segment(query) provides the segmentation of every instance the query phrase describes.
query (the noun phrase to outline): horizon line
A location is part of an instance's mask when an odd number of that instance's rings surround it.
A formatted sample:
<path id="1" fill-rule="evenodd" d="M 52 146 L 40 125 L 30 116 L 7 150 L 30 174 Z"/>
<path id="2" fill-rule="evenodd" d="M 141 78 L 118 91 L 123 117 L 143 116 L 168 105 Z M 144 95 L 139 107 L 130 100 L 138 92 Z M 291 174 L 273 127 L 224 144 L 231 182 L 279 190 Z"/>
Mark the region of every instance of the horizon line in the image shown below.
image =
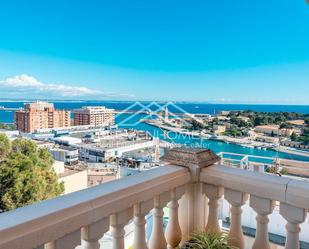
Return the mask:
<path id="1" fill-rule="evenodd" d="M 131 102 L 165 102 L 182 103 L 195 104 L 199 104 L 220 105 L 253 105 L 286 106 L 308 106 L 309 108 L 309 103 L 304 104 L 298 103 L 261 103 L 257 102 L 255 103 L 249 102 L 251 103 L 241 102 L 225 102 L 203 101 L 198 101 L 176 100 L 127 100 L 99 99 L 56 99 L 40 98 L 18 99 L 4 98 L 0 98 L 0 102 L 21 102 L 40 101 L 61 102 Z"/>

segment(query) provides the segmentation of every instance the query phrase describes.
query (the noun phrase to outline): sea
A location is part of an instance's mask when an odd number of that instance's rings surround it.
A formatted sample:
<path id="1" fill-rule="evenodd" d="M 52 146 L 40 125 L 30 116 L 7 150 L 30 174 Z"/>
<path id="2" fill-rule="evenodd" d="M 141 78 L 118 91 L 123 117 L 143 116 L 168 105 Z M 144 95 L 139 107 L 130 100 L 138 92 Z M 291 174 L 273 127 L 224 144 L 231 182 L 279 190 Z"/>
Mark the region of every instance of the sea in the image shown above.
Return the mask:
<path id="1" fill-rule="evenodd" d="M 170 103 L 162 102 L 142 102 L 120 101 L 49 101 L 54 103 L 55 108 L 71 110 L 79 108 L 83 106 L 105 106 L 119 111 L 124 110 L 141 111 L 150 110 L 155 111 L 167 107 L 169 113 L 180 113 L 185 112 L 189 113 L 210 114 L 216 114 L 221 111 L 238 110 L 250 110 L 262 112 L 293 112 L 305 114 L 309 114 L 309 106 L 303 105 L 255 105 L 233 104 L 219 104 L 199 103 L 177 102 Z M 285 159 L 309 161 L 309 158 L 302 156 L 268 150 L 263 150 L 254 148 L 250 148 L 228 143 L 206 139 L 202 139 L 198 137 L 187 136 L 170 132 L 166 133 L 165 131 L 142 122 L 139 121 L 147 115 L 145 114 L 131 114 L 124 113 L 116 115 L 115 121 L 120 127 L 147 131 L 154 136 L 169 142 L 173 142 L 190 146 L 207 148 L 212 150 L 217 153 L 222 152 L 227 152 L 240 154 L 244 154 L 277 158 L 277 157 Z M 5 123 L 13 123 L 14 119 L 14 111 L 8 111 L 0 110 L 0 122 Z M 7 108 L 18 108 L 23 107 L 25 102 L 3 101 L 0 105 Z"/>

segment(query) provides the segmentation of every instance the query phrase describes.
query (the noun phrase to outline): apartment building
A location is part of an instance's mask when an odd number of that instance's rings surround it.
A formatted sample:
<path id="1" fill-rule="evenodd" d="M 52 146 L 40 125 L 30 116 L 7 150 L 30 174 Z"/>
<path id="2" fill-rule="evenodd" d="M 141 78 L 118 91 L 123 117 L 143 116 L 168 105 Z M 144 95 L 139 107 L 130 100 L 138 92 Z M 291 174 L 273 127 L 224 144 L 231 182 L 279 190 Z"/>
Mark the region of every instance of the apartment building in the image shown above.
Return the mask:
<path id="1" fill-rule="evenodd" d="M 75 126 L 86 125 L 97 126 L 110 125 L 114 125 L 114 111 L 113 109 L 109 109 L 105 107 L 101 106 L 85 106 L 80 109 L 74 110 L 74 124 Z"/>
<path id="2" fill-rule="evenodd" d="M 70 111 L 60 110 L 55 110 L 53 103 L 41 102 L 38 101 L 33 103 L 25 104 L 25 108 L 21 110 L 16 111 L 14 114 L 14 124 L 16 129 L 22 132 L 31 133 L 37 130 L 49 128 L 66 127 L 70 127 Z"/>

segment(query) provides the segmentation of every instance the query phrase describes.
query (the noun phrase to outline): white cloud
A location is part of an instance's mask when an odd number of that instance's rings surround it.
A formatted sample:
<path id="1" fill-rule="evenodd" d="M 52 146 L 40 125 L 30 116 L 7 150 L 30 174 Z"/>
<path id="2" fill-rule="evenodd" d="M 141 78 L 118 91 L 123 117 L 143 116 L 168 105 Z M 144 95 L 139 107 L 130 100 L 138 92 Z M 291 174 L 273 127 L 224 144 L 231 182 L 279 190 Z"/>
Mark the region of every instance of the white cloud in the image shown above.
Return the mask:
<path id="1" fill-rule="evenodd" d="M 66 98 L 73 97 L 90 97 L 94 98 L 113 97 L 123 96 L 130 97 L 134 97 L 133 95 L 119 94 L 111 93 L 89 88 L 88 87 L 70 86 L 62 84 L 50 84 L 44 83 L 35 78 L 35 77 L 24 74 L 20 75 L 8 78 L 0 82 L 0 89 L 8 91 L 14 91 L 17 93 L 26 92 L 32 95 L 42 95 L 42 97 L 62 97 Z"/>

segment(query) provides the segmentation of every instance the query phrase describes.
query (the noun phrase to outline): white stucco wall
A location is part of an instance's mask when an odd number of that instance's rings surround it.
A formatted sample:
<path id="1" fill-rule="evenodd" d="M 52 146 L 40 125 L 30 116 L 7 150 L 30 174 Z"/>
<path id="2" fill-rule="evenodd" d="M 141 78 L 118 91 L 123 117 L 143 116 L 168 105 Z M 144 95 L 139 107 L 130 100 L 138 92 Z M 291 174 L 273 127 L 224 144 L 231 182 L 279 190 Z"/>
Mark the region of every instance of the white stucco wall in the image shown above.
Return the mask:
<path id="1" fill-rule="evenodd" d="M 77 172 L 73 174 L 59 178 L 60 183 L 61 182 L 64 182 L 65 191 L 64 194 L 66 194 L 81 190 L 87 188 L 88 183 L 88 179 L 87 170 L 85 170 L 83 171 Z"/>

